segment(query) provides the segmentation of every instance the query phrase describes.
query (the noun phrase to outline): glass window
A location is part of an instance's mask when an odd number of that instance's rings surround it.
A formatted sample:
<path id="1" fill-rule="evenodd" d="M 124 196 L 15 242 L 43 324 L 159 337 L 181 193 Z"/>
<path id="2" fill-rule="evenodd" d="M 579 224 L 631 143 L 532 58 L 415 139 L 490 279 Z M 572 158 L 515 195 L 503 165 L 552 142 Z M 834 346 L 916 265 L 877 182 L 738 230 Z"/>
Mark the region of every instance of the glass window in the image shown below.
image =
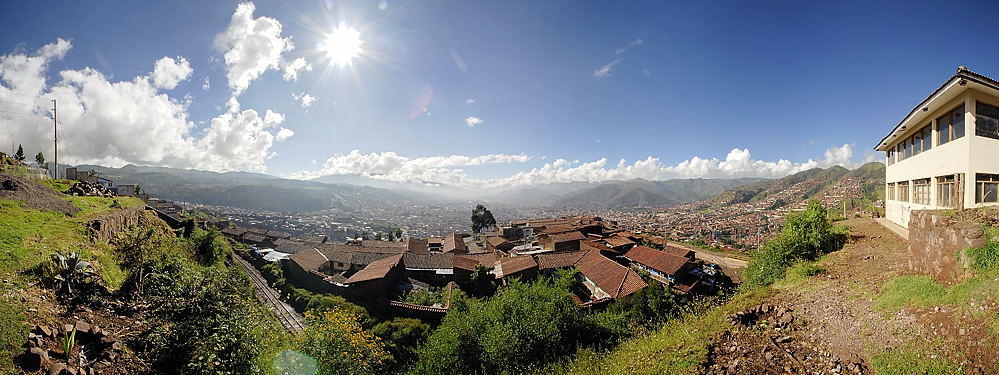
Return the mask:
<path id="1" fill-rule="evenodd" d="M 918 180 L 913 180 L 913 190 L 912 199 L 913 203 L 928 205 L 930 204 L 930 190 L 929 179 L 922 179 Z"/>
<path id="2" fill-rule="evenodd" d="M 936 205 L 940 207 L 956 207 L 956 181 L 955 176 L 951 175 L 952 176 L 945 176 L 937 177 L 937 201 Z"/>
<path id="3" fill-rule="evenodd" d="M 907 180 L 903 182 L 897 182 L 898 189 L 897 194 L 899 201 L 903 201 L 908 202 L 909 200 L 909 184 Z"/>
<path id="4" fill-rule="evenodd" d="M 945 116 L 937 119 L 939 132 L 938 133 L 938 140 L 937 144 L 940 145 L 944 144 L 950 141 L 950 127 L 948 118 L 949 117 Z"/>
<path id="5" fill-rule="evenodd" d="M 952 112 L 951 115 L 952 123 L 951 121 L 952 136 L 952 140 L 960 138 L 965 135 L 964 118 L 964 107 L 962 106 Z"/>
<path id="6" fill-rule="evenodd" d="M 912 137 L 913 149 L 912 155 L 916 155 L 920 153 L 922 149 L 922 143 L 923 143 L 921 131 Z"/>
<path id="7" fill-rule="evenodd" d="M 922 130 L 923 150 L 924 152 L 932 148 L 932 123 L 924 126 Z"/>
<path id="8" fill-rule="evenodd" d="M 887 186 L 887 192 L 886 194 L 887 200 L 895 200 L 895 183 L 888 183 Z"/>
<path id="9" fill-rule="evenodd" d="M 976 135 L 990 138 L 999 139 L 999 107 L 994 106 L 979 102 L 976 102 Z"/>
<path id="10" fill-rule="evenodd" d="M 995 174 L 986 174 L 978 173 L 976 176 L 976 203 L 999 202 L 999 175 Z"/>

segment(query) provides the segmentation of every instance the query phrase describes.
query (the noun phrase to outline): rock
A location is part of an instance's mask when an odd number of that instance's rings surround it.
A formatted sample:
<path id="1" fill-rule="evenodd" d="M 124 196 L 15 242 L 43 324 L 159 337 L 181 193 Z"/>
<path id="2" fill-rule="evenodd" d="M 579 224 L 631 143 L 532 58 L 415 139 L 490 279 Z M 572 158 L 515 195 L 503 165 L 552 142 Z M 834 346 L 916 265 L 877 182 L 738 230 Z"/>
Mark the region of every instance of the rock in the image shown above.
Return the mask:
<path id="1" fill-rule="evenodd" d="M 77 331 L 82 333 L 87 332 L 89 332 L 91 328 L 90 324 L 81 320 L 77 320 L 75 323 L 75 327 Z"/>
<path id="2" fill-rule="evenodd" d="M 61 375 L 66 370 L 66 366 L 62 363 L 54 363 L 49 367 L 48 374 L 49 375 Z"/>
<path id="3" fill-rule="evenodd" d="M 63 326 L 63 332 L 67 333 L 68 334 L 72 332 L 74 328 L 74 325 L 72 324 L 66 324 L 64 325 Z"/>
<path id="4" fill-rule="evenodd" d="M 53 333 L 51 329 L 47 326 L 40 325 L 36 325 L 34 329 L 33 330 L 38 333 L 44 337 L 51 337 Z"/>
<path id="5" fill-rule="evenodd" d="M 785 324 L 790 324 L 793 320 L 793 315 L 788 312 L 783 313 L 785 314 L 780 315 L 779 320 L 780 323 Z"/>
<path id="6" fill-rule="evenodd" d="M 103 332 L 99 326 L 97 325 L 92 325 L 89 331 L 89 333 L 95 337 L 102 337 L 104 336 Z"/>

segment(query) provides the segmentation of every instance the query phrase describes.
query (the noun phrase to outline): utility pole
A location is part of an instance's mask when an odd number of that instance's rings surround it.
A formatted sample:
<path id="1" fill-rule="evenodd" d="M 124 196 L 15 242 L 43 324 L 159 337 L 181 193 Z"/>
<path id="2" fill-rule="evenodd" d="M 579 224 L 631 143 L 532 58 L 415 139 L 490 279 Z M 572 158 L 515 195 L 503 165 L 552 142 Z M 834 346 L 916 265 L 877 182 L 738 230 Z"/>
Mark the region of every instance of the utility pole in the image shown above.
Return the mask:
<path id="1" fill-rule="evenodd" d="M 58 133 L 57 126 L 58 122 L 57 117 L 57 109 L 56 100 L 52 98 L 53 108 L 53 114 L 54 136 L 54 178 L 58 180 L 59 176 L 58 153 Z"/>

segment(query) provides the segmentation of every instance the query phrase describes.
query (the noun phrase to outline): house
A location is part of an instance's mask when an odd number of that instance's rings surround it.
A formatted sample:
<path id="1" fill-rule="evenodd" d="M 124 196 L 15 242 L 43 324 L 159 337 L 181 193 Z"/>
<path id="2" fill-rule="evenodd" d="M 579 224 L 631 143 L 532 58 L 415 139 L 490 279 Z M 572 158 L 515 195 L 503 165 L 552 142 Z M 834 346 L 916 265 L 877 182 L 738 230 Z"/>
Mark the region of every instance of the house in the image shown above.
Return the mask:
<path id="1" fill-rule="evenodd" d="M 538 276 L 538 264 L 531 255 L 527 255 L 520 256 L 500 258 L 495 267 L 497 278 L 518 278 L 522 281 L 527 281 L 532 280 Z"/>
<path id="2" fill-rule="evenodd" d="M 571 231 L 553 234 L 544 234 L 538 239 L 543 249 L 554 251 L 572 251 L 580 249 L 579 243 L 586 238 L 580 231 Z"/>
<path id="3" fill-rule="evenodd" d="M 494 251 L 508 252 L 514 248 L 514 244 L 503 237 L 495 236 L 486 237 L 486 248 L 490 251 L 496 252 Z"/>
<path id="4" fill-rule="evenodd" d="M 955 74 L 910 111 L 874 148 L 885 153 L 886 175 L 886 195 L 885 210 L 887 219 L 904 227 L 908 226 L 911 211 L 927 209 L 966 208 L 999 204 L 999 82 L 961 66 Z"/>
<path id="5" fill-rule="evenodd" d="M 356 297 L 370 299 L 377 299 L 388 294 L 393 289 L 394 289 L 403 275 L 402 254 L 398 254 L 371 262 L 364 268 L 358 271 L 344 281 L 343 283 L 347 285 L 350 293 Z"/>
<path id="6" fill-rule="evenodd" d="M 121 196 L 139 196 L 136 192 L 138 185 L 134 184 L 118 184 L 115 190 L 116 195 Z"/>
<path id="7" fill-rule="evenodd" d="M 666 245 L 662 251 L 670 255 L 671 255 L 688 259 L 690 261 L 694 261 L 696 256 L 695 252 L 691 250 L 672 245 Z"/>
<path id="8" fill-rule="evenodd" d="M 581 305 L 585 305 L 617 299 L 627 299 L 647 285 L 635 271 L 619 264 L 601 255 L 599 249 L 586 247 L 582 250 L 565 252 L 550 252 L 536 255 L 539 270 L 543 273 L 549 273 L 559 269 L 574 267 L 579 271 L 579 287 L 573 290 L 574 296 Z"/>
<path id="9" fill-rule="evenodd" d="M 462 236 L 456 233 L 447 235 L 443 237 L 441 251 L 445 253 L 466 254 L 467 250 L 465 243 Z"/>
<path id="10" fill-rule="evenodd" d="M 407 277 L 424 282 L 431 285 L 442 286 L 453 280 L 454 272 L 454 264 L 453 260 L 456 256 L 452 253 L 416 253 L 408 252 L 403 255 L 403 263 Z"/>
<path id="11" fill-rule="evenodd" d="M 624 253 L 637 244 L 626 237 L 620 236 L 613 236 L 602 240 L 608 247 L 619 253 Z"/>
<path id="12" fill-rule="evenodd" d="M 676 282 L 688 273 L 693 266 L 689 259 L 666 252 L 657 250 L 643 246 L 636 246 L 624 254 L 624 257 L 631 262 L 632 266 L 648 272 L 655 278 L 666 283 L 672 283 Z"/>
<path id="13" fill-rule="evenodd" d="M 420 239 L 408 238 L 406 242 L 406 247 L 408 252 L 413 253 L 421 254 L 425 254 L 429 253 L 429 248 L 427 240 Z"/>
<path id="14" fill-rule="evenodd" d="M 118 186 L 112 180 L 105 178 L 99 176 L 96 172 L 92 173 L 89 171 L 79 171 L 74 167 L 72 168 L 67 168 L 65 176 L 66 179 L 74 180 L 91 183 L 97 183 L 112 191 L 117 191 Z"/>

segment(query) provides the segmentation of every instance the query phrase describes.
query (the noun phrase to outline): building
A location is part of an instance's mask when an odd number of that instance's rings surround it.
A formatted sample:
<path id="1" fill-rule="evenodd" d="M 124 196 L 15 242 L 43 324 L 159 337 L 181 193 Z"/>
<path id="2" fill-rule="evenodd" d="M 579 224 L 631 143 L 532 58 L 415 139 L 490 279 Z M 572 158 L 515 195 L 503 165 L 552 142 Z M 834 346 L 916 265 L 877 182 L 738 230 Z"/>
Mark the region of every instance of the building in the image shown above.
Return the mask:
<path id="1" fill-rule="evenodd" d="M 94 171 L 79 171 L 74 167 L 70 168 L 66 168 L 65 178 L 68 179 L 91 183 L 97 183 L 112 191 L 117 191 L 118 187 L 113 180 L 101 177 Z"/>
<path id="2" fill-rule="evenodd" d="M 575 251 L 580 249 L 580 241 L 584 240 L 585 236 L 579 231 L 571 230 L 573 231 L 564 232 L 553 234 L 544 234 L 540 237 L 539 241 L 544 250 L 557 251 Z"/>
<path id="3" fill-rule="evenodd" d="M 875 150 L 885 152 L 886 172 L 886 218 L 895 223 L 907 227 L 911 211 L 927 209 L 970 208 L 999 203 L 999 110 L 999 82 L 959 66 L 957 73 L 911 110 L 876 146 Z"/>
<path id="4" fill-rule="evenodd" d="M 635 246 L 623 256 L 630 261 L 633 267 L 649 272 L 653 277 L 667 284 L 673 284 L 684 278 L 693 265 L 688 258 L 657 250 L 643 246 Z"/>

